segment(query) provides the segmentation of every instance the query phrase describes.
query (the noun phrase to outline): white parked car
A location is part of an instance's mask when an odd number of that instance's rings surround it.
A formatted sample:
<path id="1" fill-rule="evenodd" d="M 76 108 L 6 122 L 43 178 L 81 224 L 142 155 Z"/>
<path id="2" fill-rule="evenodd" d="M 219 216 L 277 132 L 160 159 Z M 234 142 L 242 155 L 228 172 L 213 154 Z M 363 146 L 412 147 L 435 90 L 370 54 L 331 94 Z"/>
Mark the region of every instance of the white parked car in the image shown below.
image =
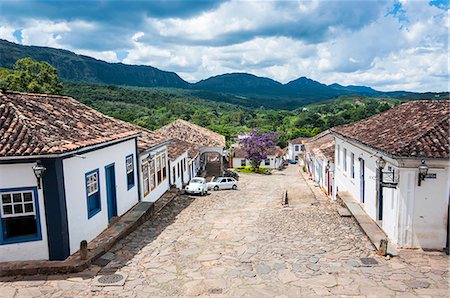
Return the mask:
<path id="1" fill-rule="evenodd" d="M 236 190 L 238 186 L 237 180 L 231 177 L 217 177 L 212 180 L 212 181 L 207 183 L 208 187 L 208 189 L 212 189 L 216 191 L 220 189 L 231 189 Z"/>
<path id="2" fill-rule="evenodd" d="M 201 177 L 194 177 L 185 188 L 185 192 L 189 194 L 195 194 L 206 195 L 208 192 L 208 187 L 206 181 L 206 179 Z"/>

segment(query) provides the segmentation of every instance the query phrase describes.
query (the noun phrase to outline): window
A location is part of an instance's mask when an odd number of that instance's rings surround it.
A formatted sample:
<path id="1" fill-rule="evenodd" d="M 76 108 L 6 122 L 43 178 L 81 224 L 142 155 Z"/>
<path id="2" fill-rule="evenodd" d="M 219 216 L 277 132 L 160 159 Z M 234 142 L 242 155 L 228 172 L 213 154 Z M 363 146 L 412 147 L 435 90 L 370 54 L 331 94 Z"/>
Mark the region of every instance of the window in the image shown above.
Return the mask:
<path id="1" fill-rule="evenodd" d="M 186 159 L 183 159 L 183 172 L 186 172 Z"/>
<path id="2" fill-rule="evenodd" d="M 355 178 L 354 159 L 354 153 L 351 153 L 351 174 L 352 178 Z"/>
<path id="3" fill-rule="evenodd" d="M 154 190 L 156 186 L 156 182 L 155 163 L 153 159 L 150 163 L 150 190 Z"/>
<path id="4" fill-rule="evenodd" d="M 343 153 L 343 162 L 344 172 L 348 171 L 347 170 L 347 150 L 348 149 L 344 148 Z"/>
<path id="5" fill-rule="evenodd" d="M 270 159 L 266 159 L 265 162 L 266 167 L 268 165 L 270 165 Z"/>
<path id="6" fill-rule="evenodd" d="M 42 239 L 41 235 L 38 203 L 37 192 L 37 188 L 33 187 L 26 187 L 28 188 L 14 189 L 8 189 L 0 190 L 0 202 L 1 208 L 0 217 L 1 221 L 0 226 L 0 244 L 24 242 L 40 240 Z"/>
<path id="7" fill-rule="evenodd" d="M 87 199 L 88 219 L 98 213 L 101 209 L 100 195 L 99 184 L 99 171 L 97 168 L 96 170 L 89 172 L 85 174 L 86 189 Z"/>
<path id="8" fill-rule="evenodd" d="M 340 149 L 340 145 L 338 145 L 337 148 L 337 162 L 340 167 L 340 152 L 341 154 Z"/>
<path id="9" fill-rule="evenodd" d="M 246 166 L 246 159 L 241 159 L 241 166 Z"/>
<path id="10" fill-rule="evenodd" d="M 299 145 L 295 145 L 295 151 L 299 151 Z"/>
<path id="11" fill-rule="evenodd" d="M 166 159 L 166 154 L 164 153 L 162 157 L 162 169 L 163 179 L 164 181 L 167 177 Z"/>
<path id="12" fill-rule="evenodd" d="M 157 157 L 156 162 L 157 181 L 158 185 L 162 182 L 162 172 L 161 161 L 161 157 L 159 157 L 161 156 Z"/>
<path id="13" fill-rule="evenodd" d="M 144 163 L 142 166 L 143 185 L 144 193 L 144 197 L 148 195 L 150 192 L 150 186 L 149 171 L 149 167 L 148 163 Z"/>
<path id="14" fill-rule="evenodd" d="M 133 154 L 132 154 L 126 157 L 126 166 L 127 184 L 127 189 L 129 190 L 134 187 L 135 183 L 134 176 L 134 165 Z"/>

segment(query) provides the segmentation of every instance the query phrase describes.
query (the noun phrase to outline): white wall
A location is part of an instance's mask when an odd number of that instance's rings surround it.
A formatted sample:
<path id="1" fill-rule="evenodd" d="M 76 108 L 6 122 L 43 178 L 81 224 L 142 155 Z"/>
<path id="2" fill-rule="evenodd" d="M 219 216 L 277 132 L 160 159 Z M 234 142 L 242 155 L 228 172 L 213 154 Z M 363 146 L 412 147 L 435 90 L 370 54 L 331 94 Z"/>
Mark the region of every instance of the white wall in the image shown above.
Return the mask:
<path id="1" fill-rule="evenodd" d="M 379 223 L 391 241 L 401 247 L 414 248 L 441 249 L 445 247 L 447 236 L 447 225 L 449 190 L 449 172 L 448 161 L 438 160 L 432 161 L 428 159 L 429 173 L 436 173 L 436 179 L 427 179 L 418 187 L 418 167 L 420 160 L 405 159 L 398 160 L 383 156 L 387 163 L 384 172 L 393 170 L 399 175 L 397 188 L 391 188 L 383 187 L 383 220 Z M 365 162 L 365 201 L 362 207 L 373 220 L 377 221 L 377 193 L 376 162 L 380 154 L 365 146 L 357 145 L 344 141 L 336 136 L 335 159 L 335 184 L 339 192 L 346 191 L 350 193 L 356 201 L 360 202 L 360 164 L 357 158 L 362 157 Z M 352 151 L 355 155 L 355 179 L 351 178 L 351 165 L 350 158 Z M 343 148 L 347 148 L 347 173 L 343 169 Z M 338 158 L 340 152 L 340 163 Z"/>
<path id="2" fill-rule="evenodd" d="M 303 145 L 301 144 L 296 144 L 288 143 L 288 156 L 289 160 L 295 160 L 296 156 L 303 152 L 302 149 Z M 298 150 L 295 150 L 295 146 L 297 145 L 298 146 Z M 299 161 L 300 163 L 300 159 L 299 157 Z"/>
<path id="3" fill-rule="evenodd" d="M 174 160 L 169 161 L 170 167 L 170 184 L 175 186 L 176 188 L 181 189 L 183 188 L 183 183 L 188 183 L 189 181 L 189 173 L 188 160 L 188 156 L 187 151 L 181 155 Z M 183 170 L 183 160 L 185 160 L 186 166 L 186 168 L 184 172 Z M 173 177 L 173 169 L 175 169 L 175 177 Z M 180 168 L 179 176 L 178 173 L 178 164 Z"/>
<path id="4" fill-rule="evenodd" d="M 341 138 L 335 137 L 335 184 L 338 192 L 345 191 L 349 192 L 353 196 L 356 201 L 360 202 L 361 194 L 360 165 L 359 158 L 364 159 L 365 169 L 365 185 L 364 190 L 365 202 L 363 206 L 364 209 L 372 219 L 376 220 L 377 185 L 376 182 L 376 161 L 378 157 L 372 155 L 376 152 L 364 150 L 355 146 L 348 142 L 344 142 Z M 355 177 L 351 178 L 351 153 L 354 153 L 355 157 Z M 344 148 L 347 148 L 347 171 L 344 171 Z M 333 194 L 337 194 L 335 190 Z M 341 156 L 338 158 L 338 153 Z M 340 146 L 340 152 L 338 149 Z"/>
<path id="5" fill-rule="evenodd" d="M 270 164 L 268 165 L 266 165 L 264 160 L 260 163 L 260 167 L 272 169 L 278 169 L 282 164 L 282 158 L 280 157 L 273 156 L 269 156 L 266 158 L 270 160 Z M 239 158 L 233 157 L 232 163 L 234 168 L 236 168 L 241 166 L 241 161 L 245 159 L 243 158 Z M 250 166 L 251 164 L 249 160 L 246 160 L 246 166 Z"/>
<path id="6" fill-rule="evenodd" d="M 63 160 L 64 174 L 64 182 L 66 194 L 66 199 L 69 235 L 70 253 L 78 251 L 81 240 L 91 241 L 103 231 L 108 225 L 108 215 L 105 173 L 105 166 L 114 163 L 115 167 L 117 208 L 118 216 L 122 215 L 126 212 L 138 202 L 138 189 L 136 163 L 134 162 L 135 185 L 128 191 L 127 184 L 125 164 L 126 156 L 131 154 L 136 155 L 135 140 L 133 139 L 101 149 L 82 154 L 82 157 L 72 157 Z M 85 182 L 85 173 L 99 168 L 100 195 L 101 201 L 101 211 L 88 219 L 87 200 Z"/>
<path id="7" fill-rule="evenodd" d="M 139 159 L 139 168 L 140 174 L 141 200 L 147 202 L 154 202 L 158 200 L 170 187 L 169 179 L 170 175 L 169 170 L 169 163 L 168 159 L 167 146 L 163 146 L 147 153 L 140 154 Z M 165 154 L 166 158 L 166 179 L 162 181 L 159 185 L 156 182 L 156 187 L 152 190 L 145 196 L 144 190 L 144 186 L 142 169 L 142 165 L 144 160 L 149 154 L 150 152 L 153 157 L 152 162 L 158 157 Z"/>
<path id="8" fill-rule="evenodd" d="M 31 260 L 49 260 L 48 243 L 46 224 L 46 217 L 45 212 L 44 197 L 42 189 L 38 189 L 38 200 L 40 216 L 40 225 L 42 237 L 42 240 L 36 241 L 0 245 L 0 262 L 8 261 Z M 32 169 L 33 163 L 26 163 L 22 164 L 0 164 L 0 189 L 31 187 L 37 187 L 37 182 Z"/>

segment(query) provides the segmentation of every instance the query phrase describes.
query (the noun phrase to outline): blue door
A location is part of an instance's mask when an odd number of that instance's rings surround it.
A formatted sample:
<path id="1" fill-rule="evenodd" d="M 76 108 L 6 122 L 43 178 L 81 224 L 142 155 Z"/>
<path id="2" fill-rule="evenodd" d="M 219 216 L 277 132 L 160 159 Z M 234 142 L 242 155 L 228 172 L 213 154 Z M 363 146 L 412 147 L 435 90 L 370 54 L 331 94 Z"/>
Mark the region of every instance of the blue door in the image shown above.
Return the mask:
<path id="1" fill-rule="evenodd" d="M 111 164 L 105 167 L 106 188 L 107 196 L 108 217 L 108 221 L 110 221 L 112 217 L 117 216 L 117 208 L 116 191 L 115 170 L 114 164 Z"/>
<path id="2" fill-rule="evenodd" d="M 365 197 L 365 163 L 363 159 L 360 159 L 360 199 L 361 203 L 364 203 Z"/>

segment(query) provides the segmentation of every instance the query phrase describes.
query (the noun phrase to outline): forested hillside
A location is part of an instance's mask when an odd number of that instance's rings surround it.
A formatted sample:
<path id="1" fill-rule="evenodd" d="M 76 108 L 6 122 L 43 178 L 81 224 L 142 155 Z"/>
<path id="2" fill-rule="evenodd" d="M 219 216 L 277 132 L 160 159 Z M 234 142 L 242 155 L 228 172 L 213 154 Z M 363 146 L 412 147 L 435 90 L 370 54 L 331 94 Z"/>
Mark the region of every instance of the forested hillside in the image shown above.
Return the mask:
<path id="1" fill-rule="evenodd" d="M 287 140 L 301 136 L 310 137 L 328 128 L 362 119 L 373 115 L 388 109 L 399 102 L 398 100 L 363 97 L 344 97 L 318 104 L 309 105 L 293 111 L 264 109 L 253 109 L 233 104 L 217 102 L 200 98 L 185 90 L 165 88 L 141 88 L 65 83 L 63 93 L 69 95 L 94 108 L 106 114 L 154 130 L 176 119 L 181 118 L 211 129 L 226 136 L 228 142 L 240 132 L 244 132 L 254 128 L 259 128 L 265 131 L 276 131 L 280 133 L 280 145 L 284 146 Z"/>

